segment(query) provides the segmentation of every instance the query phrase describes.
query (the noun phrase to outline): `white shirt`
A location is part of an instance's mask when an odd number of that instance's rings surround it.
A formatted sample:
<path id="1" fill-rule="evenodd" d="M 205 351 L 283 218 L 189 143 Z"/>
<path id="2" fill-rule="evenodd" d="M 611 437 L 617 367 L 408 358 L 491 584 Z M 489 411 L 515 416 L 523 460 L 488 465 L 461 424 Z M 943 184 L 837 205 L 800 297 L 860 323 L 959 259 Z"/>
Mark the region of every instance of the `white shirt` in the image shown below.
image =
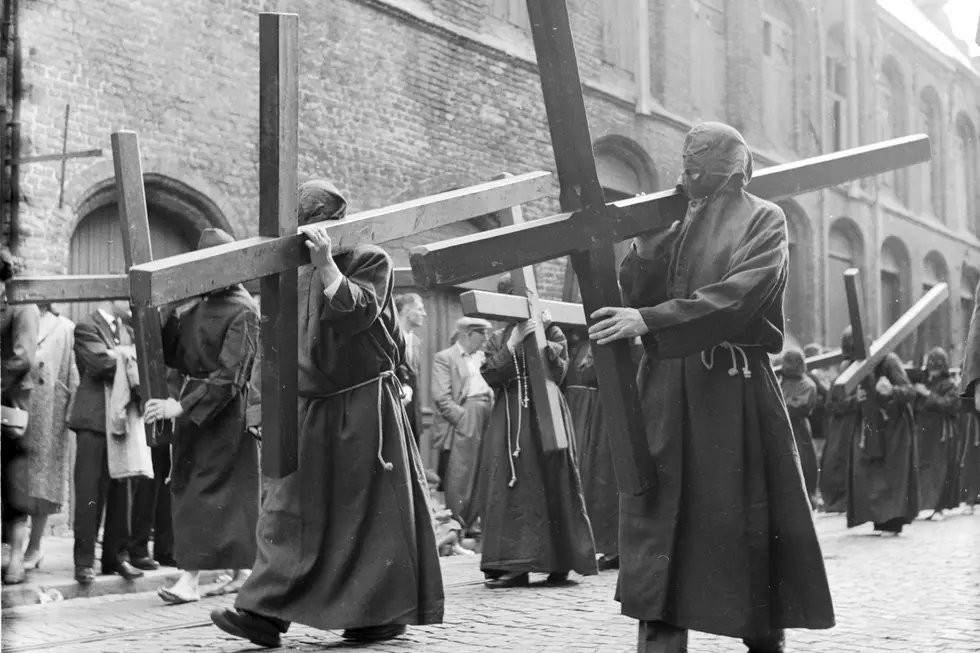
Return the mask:
<path id="1" fill-rule="evenodd" d="M 469 397 L 477 396 L 492 395 L 493 391 L 485 381 L 481 373 L 481 368 L 485 358 L 485 354 L 481 349 L 471 354 L 466 352 L 458 342 L 456 346 L 463 358 L 469 371 L 469 375 L 466 396 Z"/>
<path id="2" fill-rule="evenodd" d="M 96 309 L 108 324 L 113 335 L 118 336 L 118 328 L 115 316 L 111 314 L 100 308 Z"/>

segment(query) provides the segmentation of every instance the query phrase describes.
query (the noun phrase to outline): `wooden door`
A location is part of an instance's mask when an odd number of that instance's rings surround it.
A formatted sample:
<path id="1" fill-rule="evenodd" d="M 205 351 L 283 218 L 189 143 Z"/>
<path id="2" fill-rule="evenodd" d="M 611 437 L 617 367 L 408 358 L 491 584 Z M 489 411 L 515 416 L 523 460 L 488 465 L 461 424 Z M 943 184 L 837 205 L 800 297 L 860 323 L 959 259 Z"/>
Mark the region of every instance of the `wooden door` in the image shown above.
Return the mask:
<path id="1" fill-rule="evenodd" d="M 115 205 L 108 205 L 98 209 L 81 220 L 72 237 L 70 247 L 69 274 L 77 275 L 96 274 L 124 274 L 125 270 L 121 233 L 117 220 L 117 209 Z M 152 249 L 154 258 L 161 258 L 191 251 L 196 243 L 191 243 L 169 213 L 162 213 L 151 210 L 149 216 Z M 97 303 L 76 303 L 65 305 L 65 314 L 75 322 L 96 309 Z"/>

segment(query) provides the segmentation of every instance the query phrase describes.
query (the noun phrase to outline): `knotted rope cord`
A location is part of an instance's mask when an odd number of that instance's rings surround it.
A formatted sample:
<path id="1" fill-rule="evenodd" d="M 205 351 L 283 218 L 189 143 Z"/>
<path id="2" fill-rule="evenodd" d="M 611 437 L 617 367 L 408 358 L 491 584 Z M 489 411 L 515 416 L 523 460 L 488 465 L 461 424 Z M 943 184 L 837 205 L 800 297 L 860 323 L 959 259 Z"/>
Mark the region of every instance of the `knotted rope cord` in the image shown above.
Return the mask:
<path id="1" fill-rule="evenodd" d="M 744 378 L 751 378 L 752 374 L 749 368 L 747 355 L 742 346 L 730 343 L 725 341 L 701 353 L 701 359 L 702 363 L 706 369 L 712 370 L 714 366 L 714 359 L 715 351 L 719 346 L 729 350 L 732 361 L 732 366 L 728 371 L 729 376 L 735 377 L 739 372 L 737 354 L 741 355 L 743 363 L 742 372 Z"/>
<path id="2" fill-rule="evenodd" d="M 383 395 L 383 380 L 390 379 L 400 385 L 400 381 L 393 370 L 385 370 L 376 377 L 367 380 L 344 389 L 340 390 L 318 397 L 324 399 L 338 396 L 369 385 L 373 383 L 377 383 L 377 408 L 378 430 L 379 439 L 377 453 L 377 457 L 383 468 L 387 471 L 393 470 L 393 464 L 385 460 L 383 456 L 383 448 L 384 436 L 382 403 Z"/>
<path id="3" fill-rule="evenodd" d="M 520 440 L 520 434 L 522 427 L 522 421 L 523 409 L 528 407 L 528 399 L 526 381 L 523 377 L 522 364 L 524 357 L 523 348 L 520 354 L 516 353 L 516 348 L 508 342 L 507 347 L 514 360 L 517 378 L 518 417 L 517 422 L 517 429 L 512 442 L 511 413 L 508 392 L 508 388 L 504 387 L 507 431 L 508 457 L 511 473 L 511 478 L 507 486 L 513 488 L 517 483 L 515 460 L 521 454 Z"/>

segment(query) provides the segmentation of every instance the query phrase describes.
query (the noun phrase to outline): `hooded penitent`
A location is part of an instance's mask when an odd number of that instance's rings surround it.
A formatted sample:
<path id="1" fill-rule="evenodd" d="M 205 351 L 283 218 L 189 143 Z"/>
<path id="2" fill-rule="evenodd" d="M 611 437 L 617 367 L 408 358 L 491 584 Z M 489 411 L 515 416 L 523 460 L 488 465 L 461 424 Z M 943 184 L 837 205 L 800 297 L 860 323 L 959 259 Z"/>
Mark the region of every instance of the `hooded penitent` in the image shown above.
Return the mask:
<path id="1" fill-rule="evenodd" d="M 298 221 L 301 226 L 316 222 L 344 219 L 348 207 L 347 201 L 337 188 L 331 183 L 325 180 L 316 179 L 304 183 L 299 187 L 298 200 Z"/>
<path id="2" fill-rule="evenodd" d="M 958 506 L 959 500 L 957 484 L 961 451 L 958 440 L 957 418 L 959 402 L 957 383 L 951 378 L 949 357 L 943 348 L 937 347 L 929 351 L 926 360 L 926 371 L 937 373 L 927 379 L 926 384 L 930 391 L 929 396 L 916 398 L 916 433 L 918 454 L 921 508 L 933 510 L 946 510 Z"/>
<path id="3" fill-rule="evenodd" d="M 785 216 L 777 206 L 746 192 L 752 177 L 752 155 L 737 130 L 715 122 L 695 126 L 684 139 L 682 189 L 689 202 L 681 228 L 646 239 L 643 257 L 634 246 L 622 262 L 620 279 L 625 305 L 638 310 L 649 332 L 642 339 L 645 354 L 637 374 L 647 438 L 656 465 L 657 487 L 641 496 L 621 496 L 619 598 L 626 616 L 720 635 L 753 638 L 768 636 L 774 628 L 829 628 L 835 623 L 829 590 L 788 415 L 768 356 L 784 349 L 783 303 L 788 273 L 788 241 Z"/>

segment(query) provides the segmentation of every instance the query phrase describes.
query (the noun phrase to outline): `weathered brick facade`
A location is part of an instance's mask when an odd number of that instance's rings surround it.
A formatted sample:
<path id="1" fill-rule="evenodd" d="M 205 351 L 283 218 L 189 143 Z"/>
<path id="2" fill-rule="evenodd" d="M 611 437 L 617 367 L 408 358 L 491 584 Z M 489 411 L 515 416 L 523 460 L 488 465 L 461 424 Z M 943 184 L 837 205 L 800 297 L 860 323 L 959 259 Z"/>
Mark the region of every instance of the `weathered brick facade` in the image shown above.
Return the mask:
<path id="1" fill-rule="evenodd" d="M 21 35 L 24 45 L 23 155 L 59 151 L 65 103 L 73 106 L 68 149 L 104 148 L 105 158 L 70 161 L 67 169 L 65 209 L 57 209 L 59 165 L 47 164 L 22 167 L 21 252 L 35 274 L 68 270 L 70 236 L 84 215 L 112 201 L 109 133 L 122 127 L 139 131 L 148 185 L 176 206 L 195 205 L 194 227 L 207 220 L 240 236 L 257 234 L 258 122 L 258 11 L 294 11 L 301 17 L 300 177 L 327 176 L 348 190 L 355 211 L 490 179 L 498 173 L 554 168 L 531 40 L 520 27 L 490 14 L 495 0 L 173 0 L 165 3 L 122 0 L 32 0 L 21 8 Z M 724 115 L 699 115 L 692 96 L 692 65 L 701 45 L 692 42 L 697 1 L 640 0 L 635 5 L 646 12 L 647 41 L 637 48 L 649 73 L 625 76 L 603 61 L 602 12 L 633 0 L 569 1 L 593 134 L 598 150 L 633 167 L 639 191 L 668 187 L 678 177 L 678 153 L 685 130 L 700 118 L 723 119 L 739 127 L 756 149 L 758 167 L 819 153 L 829 134 L 824 95 L 827 36 L 833 25 L 844 22 L 844 0 L 781 1 L 795 34 L 791 104 L 793 131 L 789 142 L 771 142 L 763 124 L 763 15 L 777 0 L 728 0 L 725 22 Z M 831 315 L 842 302 L 840 279 L 831 277 L 828 256 L 833 226 L 849 225 L 858 263 L 869 280 L 866 302 L 872 329 L 881 331 L 880 258 L 886 238 L 903 245 L 910 271 L 902 283 L 905 306 L 921 293 L 925 257 L 934 251 L 944 260 L 954 299 L 949 304 L 950 343 L 962 341 L 961 277 L 980 270 L 980 243 L 970 230 L 980 217 L 953 214 L 954 133 L 958 116 L 980 127 L 980 75 L 933 48 L 871 0 L 853 0 L 859 123 L 847 145 L 877 140 L 881 98 L 875 90 L 878 71 L 890 56 L 903 73 L 908 110 L 905 134 L 921 131 L 917 106 L 923 88 L 933 86 L 941 106 L 939 155 L 944 211 L 938 218 L 925 215 L 915 181 L 925 166 L 909 171 L 909 209 L 868 183 L 808 195 L 786 204 L 794 241 L 794 278 L 787 301 L 791 332 L 800 340 L 836 341 Z M 561 295 L 563 263 L 539 266 L 539 282 L 548 296 Z M 406 246 L 461 231 L 461 227 L 418 237 L 392 251 L 399 264 L 407 264 Z M 526 216 L 538 217 L 558 208 L 552 200 L 525 206 Z"/>

